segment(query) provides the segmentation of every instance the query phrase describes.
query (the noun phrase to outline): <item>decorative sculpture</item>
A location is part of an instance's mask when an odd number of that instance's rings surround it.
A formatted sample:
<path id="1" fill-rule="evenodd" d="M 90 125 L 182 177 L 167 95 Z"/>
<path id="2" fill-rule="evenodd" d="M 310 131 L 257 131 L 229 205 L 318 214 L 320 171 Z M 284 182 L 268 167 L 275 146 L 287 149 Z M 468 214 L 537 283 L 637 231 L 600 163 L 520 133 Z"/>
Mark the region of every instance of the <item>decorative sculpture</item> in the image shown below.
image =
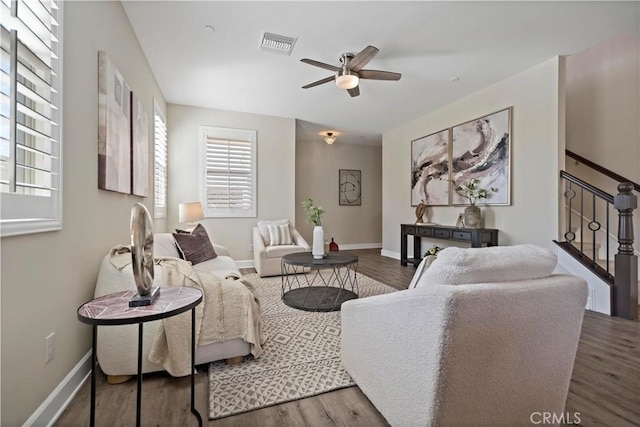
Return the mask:
<path id="1" fill-rule="evenodd" d="M 153 287 L 154 276 L 153 235 L 153 228 L 150 215 L 146 207 L 140 203 L 136 203 L 131 210 L 130 230 L 131 228 L 131 250 L 133 274 L 138 294 L 128 302 L 130 307 L 148 305 L 152 304 L 155 299 L 159 294 L 159 287 Z"/>
<path id="2" fill-rule="evenodd" d="M 418 204 L 415 210 L 416 220 L 415 224 L 423 223 L 423 217 L 427 212 L 428 206 L 423 203 L 419 203 L 421 204 Z"/>

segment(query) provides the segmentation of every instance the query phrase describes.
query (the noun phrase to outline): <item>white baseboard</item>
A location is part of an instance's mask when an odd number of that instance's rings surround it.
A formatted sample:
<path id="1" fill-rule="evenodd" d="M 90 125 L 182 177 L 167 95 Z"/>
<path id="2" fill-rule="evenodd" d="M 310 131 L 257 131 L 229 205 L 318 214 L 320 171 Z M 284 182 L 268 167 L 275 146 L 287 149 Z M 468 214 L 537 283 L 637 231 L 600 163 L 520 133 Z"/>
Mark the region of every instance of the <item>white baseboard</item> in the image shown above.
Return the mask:
<path id="1" fill-rule="evenodd" d="M 382 243 L 361 243 L 357 244 L 343 244 L 339 245 L 339 249 L 342 250 L 348 250 L 369 249 L 373 249 L 382 248 Z"/>
<path id="2" fill-rule="evenodd" d="M 254 268 L 254 260 L 250 259 L 252 260 L 235 260 L 235 262 L 239 269 L 240 268 Z"/>
<path id="3" fill-rule="evenodd" d="M 387 249 L 382 249 L 381 252 L 381 256 L 383 256 L 395 259 L 400 260 L 400 253 L 392 251 L 386 250 Z"/>
<path id="4" fill-rule="evenodd" d="M 86 379 L 88 379 L 91 373 L 91 350 L 89 350 L 45 400 L 25 422 L 22 426 L 52 426 L 57 420 L 75 396 Z"/>

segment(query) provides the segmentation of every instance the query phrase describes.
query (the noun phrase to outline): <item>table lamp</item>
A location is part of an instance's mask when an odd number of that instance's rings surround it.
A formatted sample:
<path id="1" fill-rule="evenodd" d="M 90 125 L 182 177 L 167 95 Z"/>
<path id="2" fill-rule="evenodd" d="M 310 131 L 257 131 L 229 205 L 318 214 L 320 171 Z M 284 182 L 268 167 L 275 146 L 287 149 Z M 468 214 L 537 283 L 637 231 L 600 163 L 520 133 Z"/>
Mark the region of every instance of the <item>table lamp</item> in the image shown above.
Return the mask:
<path id="1" fill-rule="evenodd" d="M 191 202 L 187 203 L 181 203 L 179 206 L 179 223 L 187 223 L 188 226 L 185 231 L 193 231 L 197 225 L 196 222 L 197 221 L 204 219 L 204 215 L 201 203 L 199 202 Z"/>

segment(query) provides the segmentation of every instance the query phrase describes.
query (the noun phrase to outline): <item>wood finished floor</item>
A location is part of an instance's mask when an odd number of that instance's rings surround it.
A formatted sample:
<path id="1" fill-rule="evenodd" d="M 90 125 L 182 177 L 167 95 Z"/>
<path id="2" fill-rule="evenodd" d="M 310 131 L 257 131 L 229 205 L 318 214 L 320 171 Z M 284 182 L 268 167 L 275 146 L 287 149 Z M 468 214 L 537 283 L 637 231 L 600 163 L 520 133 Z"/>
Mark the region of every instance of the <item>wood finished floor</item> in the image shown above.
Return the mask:
<path id="1" fill-rule="evenodd" d="M 567 413 L 579 412 L 583 426 L 640 426 L 640 322 L 618 319 L 586 311 L 566 408 Z M 353 387 L 213 421 L 208 421 L 208 389 L 207 366 L 198 366 L 196 381 L 196 406 L 203 418 L 205 425 L 217 427 L 274 426 L 388 426 L 386 422 L 357 387 Z M 163 372 L 144 375 L 143 387 L 142 424 L 146 426 L 196 426 L 197 422 L 190 412 L 190 378 L 173 378 Z M 107 385 L 104 375 L 99 374 L 97 388 L 97 426 L 132 426 L 135 422 L 136 384 L 134 380 L 118 385 Z M 398 289 L 406 288 L 415 270 L 413 266 L 401 267 L 399 261 L 380 256 L 379 249 L 351 251 L 359 256 L 359 272 Z M 87 381 L 58 420 L 56 426 L 85 426 L 89 424 L 89 399 L 90 385 Z"/>

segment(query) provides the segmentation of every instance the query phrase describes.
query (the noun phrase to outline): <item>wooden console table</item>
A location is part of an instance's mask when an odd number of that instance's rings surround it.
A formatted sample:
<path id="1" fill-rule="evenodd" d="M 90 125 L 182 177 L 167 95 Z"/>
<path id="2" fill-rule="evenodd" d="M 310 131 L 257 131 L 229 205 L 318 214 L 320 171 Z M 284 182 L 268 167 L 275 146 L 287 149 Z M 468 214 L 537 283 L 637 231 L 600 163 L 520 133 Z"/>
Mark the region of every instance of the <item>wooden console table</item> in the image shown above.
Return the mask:
<path id="1" fill-rule="evenodd" d="M 486 229 L 458 228 L 453 226 L 433 225 L 401 224 L 401 265 L 406 266 L 408 262 L 417 265 L 421 262 L 421 237 L 427 237 L 445 240 L 450 240 L 470 243 L 472 247 L 481 247 L 484 243 L 487 246 L 498 246 L 498 229 Z M 414 236 L 413 242 L 414 258 L 408 258 L 407 252 L 408 238 L 409 234 Z"/>

